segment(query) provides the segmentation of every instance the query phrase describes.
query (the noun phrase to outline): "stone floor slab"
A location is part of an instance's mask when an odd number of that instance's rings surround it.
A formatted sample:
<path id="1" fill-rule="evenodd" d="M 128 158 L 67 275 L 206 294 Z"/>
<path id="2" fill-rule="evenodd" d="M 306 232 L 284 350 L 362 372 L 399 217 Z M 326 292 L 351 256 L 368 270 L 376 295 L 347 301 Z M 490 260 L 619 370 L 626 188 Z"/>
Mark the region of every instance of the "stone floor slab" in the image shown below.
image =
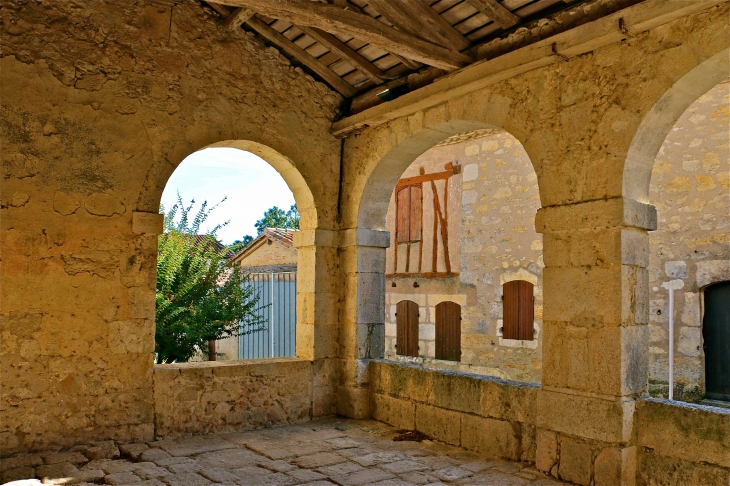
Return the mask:
<path id="1" fill-rule="evenodd" d="M 0 471 L 2 480 L 43 478 L 46 483 L 114 484 L 140 486 L 357 486 L 487 486 L 556 486 L 564 483 L 543 475 L 531 465 L 498 460 L 434 441 L 412 442 L 393 441 L 397 431 L 387 425 L 370 420 L 326 419 L 305 424 L 250 432 L 218 434 L 178 439 L 169 439 L 143 444 L 116 444 L 109 442 L 81 445 L 65 450 L 14 456 L 2 459 L 5 469 Z M 108 453 L 85 453 L 94 448 L 102 449 Z M 115 450 L 120 450 L 125 457 L 113 456 Z M 43 464 L 44 459 L 55 464 Z"/>

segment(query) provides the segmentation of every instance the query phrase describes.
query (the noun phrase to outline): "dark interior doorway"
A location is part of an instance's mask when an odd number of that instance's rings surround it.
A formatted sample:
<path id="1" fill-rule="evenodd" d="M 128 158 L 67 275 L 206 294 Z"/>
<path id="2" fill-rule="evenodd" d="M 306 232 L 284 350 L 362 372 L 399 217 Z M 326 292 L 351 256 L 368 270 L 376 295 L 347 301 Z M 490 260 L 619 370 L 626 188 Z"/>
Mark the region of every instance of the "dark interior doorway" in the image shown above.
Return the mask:
<path id="1" fill-rule="evenodd" d="M 730 401 L 730 281 L 725 281 L 707 287 L 704 292 L 704 303 L 705 309 L 703 321 L 703 345 L 705 354 L 706 388 L 706 398 L 717 400 Z"/>

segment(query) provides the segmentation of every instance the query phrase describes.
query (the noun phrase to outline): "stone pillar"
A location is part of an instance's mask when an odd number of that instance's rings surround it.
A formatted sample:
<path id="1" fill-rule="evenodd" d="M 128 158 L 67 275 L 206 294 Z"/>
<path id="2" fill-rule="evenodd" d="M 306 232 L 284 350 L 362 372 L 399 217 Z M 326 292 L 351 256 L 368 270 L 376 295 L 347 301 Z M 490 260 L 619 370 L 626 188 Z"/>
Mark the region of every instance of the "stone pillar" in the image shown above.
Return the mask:
<path id="1" fill-rule="evenodd" d="M 385 311 L 385 251 L 389 244 L 390 234 L 386 231 L 369 230 L 360 228 L 340 231 L 340 262 L 341 278 L 344 283 L 342 307 L 340 312 L 339 355 L 341 360 L 337 402 L 337 413 L 352 418 L 364 418 L 369 417 L 368 363 L 370 359 L 383 357 L 385 337 L 384 331 Z"/>
<path id="2" fill-rule="evenodd" d="M 294 244 L 298 249 L 297 280 L 297 301 L 296 356 L 313 362 L 313 417 L 333 414 L 336 398 L 337 372 L 337 331 L 339 292 L 338 283 L 338 231 L 317 229 L 315 230 L 302 230 L 294 234 Z"/>
<path id="3" fill-rule="evenodd" d="M 649 244 L 647 230 L 656 229 L 656 209 L 652 206 L 622 197 L 539 209 L 536 221 L 537 231 L 544 234 L 544 305 L 543 386 L 538 398 L 537 417 L 537 468 L 571 482 L 586 485 L 635 484 L 636 451 L 632 434 L 635 399 L 646 391 L 648 376 L 648 280 Z"/>

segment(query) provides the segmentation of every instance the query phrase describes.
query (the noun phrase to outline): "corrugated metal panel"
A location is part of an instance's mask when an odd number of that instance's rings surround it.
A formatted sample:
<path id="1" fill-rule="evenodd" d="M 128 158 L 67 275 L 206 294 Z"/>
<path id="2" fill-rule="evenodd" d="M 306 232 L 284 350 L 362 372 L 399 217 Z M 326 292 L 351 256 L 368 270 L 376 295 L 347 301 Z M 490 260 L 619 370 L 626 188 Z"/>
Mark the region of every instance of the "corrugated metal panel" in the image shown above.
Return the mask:
<path id="1" fill-rule="evenodd" d="M 239 353 L 240 359 L 247 359 L 295 356 L 296 350 L 296 272 L 284 273 L 252 273 L 247 284 L 253 287 L 260 298 L 256 313 L 264 318 L 265 324 L 265 330 L 241 336 L 239 340 Z"/>
<path id="2" fill-rule="evenodd" d="M 416 357 L 419 355 L 418 348 L 419 310 L 418 305 L 412 301 L 405 300 L 398 302 L 396 306 L 397 340 L 396 348 L 398 355 Z"/>
<path id="3" fill-rule="evenodd" d="M 456 361 L 460 361 L 461 353 L 461 306 L 453 302 L 448 301 L 439 303 L 435 306 L 436 316 L 435 332 L 436 330 L 435 357 L 438 359 Z"/>

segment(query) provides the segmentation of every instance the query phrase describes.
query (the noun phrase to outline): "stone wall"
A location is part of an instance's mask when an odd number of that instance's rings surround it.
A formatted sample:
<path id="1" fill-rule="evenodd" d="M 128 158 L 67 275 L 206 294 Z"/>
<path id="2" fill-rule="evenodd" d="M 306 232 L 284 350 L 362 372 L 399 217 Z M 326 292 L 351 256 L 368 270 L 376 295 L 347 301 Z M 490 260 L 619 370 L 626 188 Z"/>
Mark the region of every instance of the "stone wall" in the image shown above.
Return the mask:
<path id="1" fill-rule="evenodd" d="M 637 481 L 638 486 L 661 484 L 696 484 L 719 485 L 730 484 L 730 410 L 652 398 L 638 401 L 636 409 L 636 426 L 638 438 Z"/>
<path id="2" fill-rule="evenodd" d="M 730 144 L 730 81 L 718 85 L 693 103 L 676 123 L 661 148 L 652 172 L 650 200 L 658 212 L 658 229 L 650 235 L 650 255 L 649 280 L 651 305 L 650 316 L 650 392 L 666 397 L 668 393 L 668 288 L 675 288 L 674 320 L 675 324 L 675 398 L 695 400 L 704 394 L 704 354 L 702 344 L 702 325 L 703 287 L 724 280 L 730 280 Z"/>
<path id="3" fill-rule="evenodd" d="M 372 417 L 402 429 L 417 430 L 438 440 L 500 458 L 531 463 L 535 463 L 535 413 L 538 385 L 523 383 L 465 373 L 436 370 L 427 370 L 418 366 L 381 360 L 370 362 L 371 409 Z"/>
<path id="4" fill-rule="evenodd" d="M 447 368 L 486 374 L 514 380 L 539 382 L 541 378 L 542 276 L 542 236 L 535 231 L 535 214 L 540 205 L 536 174 L 520 142 L 504 131 L 480 130 L 469 134 L 452 137 L 421 155 L 411 164 L 402 177 L 417 175 L 419 168 L 425 167 L 427 173 L 435 172 L 448 162 L 460 163 L 462 171 L 450 179 L 449 233 L 454 247 L 459 249 L 452 261 L 459 275 L 451 278 L 393 278 L 386 286 L 386 357 L 409 362 L 418 362 L 434 368 Z M 502 338 L 502 284 L 517 279 L 529 281 L 534 284 L 535 310 L 535 340 L 517 341 Z M 452 301 L 462 306 L 462 356 L 459 364 L 435 360 L 435 305 L 444 301 Z M 417 302 L 420 309 L 419 343 L 421 358 L 397 357 L 395 346 L 396 331 L 395 304 L 405 299 Z M 387 217 L 387 226 L 394 242 L 395 206 L 392 196 Z M 424 238 L 430 241 L 432 233 L 431 225 L 424 223 Z M 388 250 L 387 272 L 391 272 L 393 248 Z M 418 281 L 419 288 L 413 288 L 413 281 Z"/>
<path id="5" fill-rule="evenodd" d="M 152 439 L 154 423 L 153 374 L 155 265 L 160 197 L 169 176 L 186 155 L 212 144 L 234 145 L 255 151 L 274 166 L 291 187 L 301 211 L 304 230 L 336 228 L 340 142 L 328 133 L 340 98 L 245 32 L 229 32 L 198 2 L 128 2 L 3 2 L 0 73 L 2 157 L 2 198 L 0 224 L 2 234 L 0 383 L 0 450 L 6 453 L 100 440 L 139 441 Z M 327 346 L 337 319 L 337 305 L 320 305 L 317 299 L 328 291 L 320 284 L 337 279 L 335 248 L 323 253 L 315 242 L 300 253 L 308 308 L 312 310 L 301 323 L 306 358 L 333 356 L 314 352 L 314 319 L 330 325 L 316 344 Z M 321 410 L 329 413 L 333 405 L 333 383 L 322 380 Z M 322 292 L 314 299 L 315 267 Z"/>
<path id="6" fill-rule="evenodd" d="M 312 413 L 312 394 L 313 374 L 312 363 L 298 358 L 279 358 L 271 359 L 155 365 L 154 374 L 155 438 L 172 438 L 188 435 L 239 431 L 275 425 L 290 424 L 310 420 Z"/>

